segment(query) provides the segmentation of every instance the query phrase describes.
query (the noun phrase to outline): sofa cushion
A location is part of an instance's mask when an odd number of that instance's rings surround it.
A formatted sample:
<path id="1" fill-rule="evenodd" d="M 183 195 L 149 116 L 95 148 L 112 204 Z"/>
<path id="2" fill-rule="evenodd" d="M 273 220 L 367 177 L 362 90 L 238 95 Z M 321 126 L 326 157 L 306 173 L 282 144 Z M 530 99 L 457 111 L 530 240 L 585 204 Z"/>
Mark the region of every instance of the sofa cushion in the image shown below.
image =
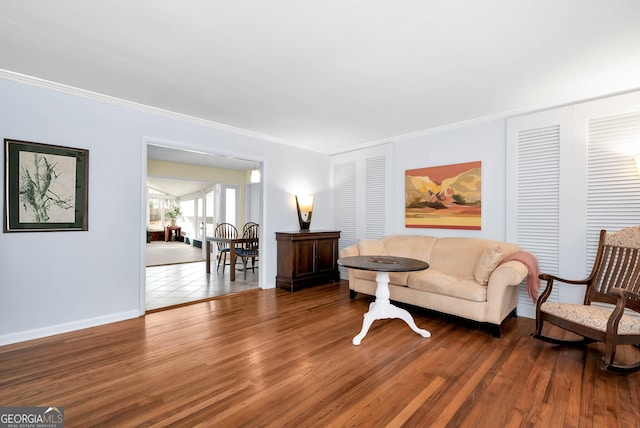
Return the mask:
<path id="1" fill-rule="evenodd" d="M 475 238 L 439 238 L 434 246 L 429 264 L 435 270 L 454 275 L 458 275 L 473 279 L 473 275 L 476 262 L 485 248 L 498 244 L 485 239 Z"/>
<path id="2" fill-rule="evenodd" d="M 475 265 L 474 272 L 474 277 L 478 284 L 483 285 L 487 285 L 490 276 L 493 271 L 503 257 L 503 252 L 500 245 L 486 248 L 479 257 Z"/>
<path id="3" fill-rule="evenodd" d="M 477 283 L 474 278 L 450 274 L 430 268 L 424 271 L 414 272 L 408 277 L 407 284 L 409 288 L 458 298 L 478 302 L 485 302 L 487 297 L 487 287 Z"/>
<path id="4" fill-rule="evenodd" d="M 394 285 L 403 286 L 407 286 L 407 280 L 411 272 L 391 272 L 389 275 L 389 284 Z M 371 271 L 356 269 L 351 269 L 354 279 L 362 279 L 376 282 L 376 271 Z"/>

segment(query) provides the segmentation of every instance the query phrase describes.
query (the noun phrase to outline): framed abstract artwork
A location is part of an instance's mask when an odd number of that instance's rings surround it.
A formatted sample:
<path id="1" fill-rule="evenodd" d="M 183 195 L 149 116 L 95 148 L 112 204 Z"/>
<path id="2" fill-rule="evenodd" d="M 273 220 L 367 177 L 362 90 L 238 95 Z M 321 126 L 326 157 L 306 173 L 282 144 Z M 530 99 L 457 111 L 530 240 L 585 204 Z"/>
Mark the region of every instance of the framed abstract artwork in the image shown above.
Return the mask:
<path id="1" fill-rule="evenodd" d="M 4 201 L 4 232 L 71 231 L 88 231 L 88 150 L 29 142 L 5 139 L 5 178 Z"/>
<path id="2" fill-rule="evenodd" d="M 407 228 L 439 228 L 462 229 L 481 229 L 481 161 L 405 170 L 405 224 Z"/>

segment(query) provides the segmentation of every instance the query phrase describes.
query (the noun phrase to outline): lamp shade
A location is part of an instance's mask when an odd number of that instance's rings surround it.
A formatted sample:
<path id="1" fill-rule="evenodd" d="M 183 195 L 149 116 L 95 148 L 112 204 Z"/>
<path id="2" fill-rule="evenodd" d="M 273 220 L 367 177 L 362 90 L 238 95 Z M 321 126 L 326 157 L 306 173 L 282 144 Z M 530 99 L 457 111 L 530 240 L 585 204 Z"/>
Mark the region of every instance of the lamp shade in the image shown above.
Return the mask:
<path id="1" fill-rule="evenodd" d="M 312 214 L 313 209 L 314 199 L 313 195 L 296 195 L 296 204 L 299 222 L 300 228 L 301 231 L 309 230 Z"/>

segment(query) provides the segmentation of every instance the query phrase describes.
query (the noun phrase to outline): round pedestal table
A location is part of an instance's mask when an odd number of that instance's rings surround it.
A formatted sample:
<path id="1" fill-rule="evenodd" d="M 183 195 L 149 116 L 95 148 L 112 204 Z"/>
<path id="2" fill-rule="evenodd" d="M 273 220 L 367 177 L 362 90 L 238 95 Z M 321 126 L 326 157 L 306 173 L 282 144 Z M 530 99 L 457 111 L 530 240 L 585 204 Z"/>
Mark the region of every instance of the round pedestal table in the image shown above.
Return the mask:
<path id="1" fill-rule="evenodd" d="M 397 318 L 401 319 L 407 323 L 411 329 L 425 338 L 430 337 L 430 332 L 426 330 L 418 328 L 408 311 L 391 304 L 390 299 L 390 293 L 388 285 L 390 272 L 406 272 L 423 270 L 429 267 L 428 263 L 418 260 L 410 258 L 390 256 L 352 256 L 338 259 L 338 264 L 347 268 L 372 271 L 376 271 L 376 300 L 370 304 L 369 311 L 364 314 L 364 319 L 362 328 L 359 334 L 354 337 L 352 341 L 353 345 L 359 345 L 367 333 L 372 324 L 376 320 Z"/>

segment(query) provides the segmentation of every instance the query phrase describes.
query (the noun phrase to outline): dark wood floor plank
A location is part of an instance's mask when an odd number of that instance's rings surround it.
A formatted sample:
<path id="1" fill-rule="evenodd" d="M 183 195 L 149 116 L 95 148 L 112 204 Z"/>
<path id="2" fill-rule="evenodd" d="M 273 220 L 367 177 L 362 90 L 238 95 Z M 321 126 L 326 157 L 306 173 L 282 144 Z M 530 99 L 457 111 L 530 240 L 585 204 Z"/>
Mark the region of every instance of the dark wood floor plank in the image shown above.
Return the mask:
<path id="1" fill-rule="evenodd" d="M 371 298 L 361 295 L 351 301 L 345 282 L 305 289 L 292 293 L 281 290 L 253 290 L 112 324 L 8 346 L 0 347 L 0 405 L 64 406 L 67 426 L 233 426 L 268 427 L 417 426 L 594 427 L 605 426 L 634 427 L 640 419 L 640 374 L 616 376 L 599 369 L 603 348 L 598 343 L 583 349 L 562 348 L 531 339 L 535 321 L 523 318 L 507 319 L 500 340 L 478 326 L 410 307 L 418 326 L 432 332 L 432 338 L 421 338 L 400 320 L 376 320 L 359 347 L 350 342 L 360 329 Z M 623 362 L 640 358 L 638 350 L 627 346 L 618 353 Z"/>

